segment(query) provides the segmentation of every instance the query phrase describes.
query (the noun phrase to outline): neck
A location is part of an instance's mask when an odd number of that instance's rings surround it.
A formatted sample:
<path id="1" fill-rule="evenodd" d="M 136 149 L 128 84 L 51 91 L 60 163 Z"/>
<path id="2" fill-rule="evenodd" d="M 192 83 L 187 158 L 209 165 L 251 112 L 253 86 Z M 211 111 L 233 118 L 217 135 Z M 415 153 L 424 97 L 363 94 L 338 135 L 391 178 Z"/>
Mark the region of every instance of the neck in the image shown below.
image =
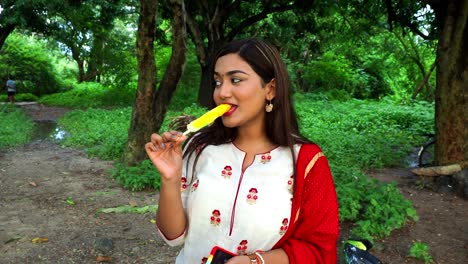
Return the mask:
<path id="1" fill-rule="evenodd" d="M 241 149 L 246 152 L 257 153 L 263 153 L 268 151 L 274 148 L 275 144 L 267 137 L 265 130 L 264 124 L 262 124 L 261 127 L 255 126 L 257 127 L 238 127 L 238 133 L 236 139 L 234 140 L 234 144 Z"/>

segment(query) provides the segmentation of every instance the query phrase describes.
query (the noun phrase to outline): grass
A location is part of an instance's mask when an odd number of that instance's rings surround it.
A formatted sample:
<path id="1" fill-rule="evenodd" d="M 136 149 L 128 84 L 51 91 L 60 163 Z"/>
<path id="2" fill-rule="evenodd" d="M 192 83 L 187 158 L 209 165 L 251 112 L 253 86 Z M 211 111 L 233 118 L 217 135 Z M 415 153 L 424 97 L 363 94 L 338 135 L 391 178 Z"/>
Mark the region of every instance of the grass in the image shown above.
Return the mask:
<path id="1" fill-rule="evenodd" d="M 421 260 L 422 261 L 425 263 L 434 263 L 434 261 L 429 251 L 429 247 L 427 244 L 419 242 L 414 242 L 410 249 L 409 256 L 410 257 Z"/>
<path id="2" fill-rule="evenodd" d="M 0 105 L 0 149 L 5 149 L 15 147 L 27 143 L 30 139 L 34 130 L 34 123 L 26 115 L 23 111 L 10 104 Z"/>

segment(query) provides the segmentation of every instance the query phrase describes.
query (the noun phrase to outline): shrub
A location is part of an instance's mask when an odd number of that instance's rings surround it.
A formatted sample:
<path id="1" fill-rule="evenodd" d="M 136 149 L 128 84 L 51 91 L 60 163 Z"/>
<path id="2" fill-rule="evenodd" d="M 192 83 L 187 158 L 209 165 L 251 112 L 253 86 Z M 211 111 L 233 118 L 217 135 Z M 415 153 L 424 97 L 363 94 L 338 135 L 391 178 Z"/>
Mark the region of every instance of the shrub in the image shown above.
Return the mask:
<path id="1" fill-rule="evenodd" d="M 9 104 L 0 105 L 0 118 L 1 122 L 0 129 L 0 149 L 9 148 L 17 146 L 28 142 L 30 139 L 34 130 L 34 123 L 26 115 L 23 111 Z"/>
<path id="2" fill-rule="evenodd" d="M 410 249 L 409 256 L 420 260 L 424 261 L 424 263 L 432 263 L 434 262 L 432 257 L 429 252 L 429 248 L 428 245 L 420 242 L 415 242 L 411 247 Z"/>
<path id="3" fill-rule="evenodd" d="M 0 55 L 0 82 L 5 83 L 9 75 L 13 75 L 13 77 L 16 81 L 18 91 L 22 93 L 31 93 L 38 96 L 59 91 L 61 86 L 60 79 L 54 66 L 57 62 L 58 58 L 52 56 L 46 44 L 31 37 L 26 37 L 16 33 L 12 33 L 7 39 Z"/>
<path id="4" fill-rule="evenodd" d="M 85 83 L 76 84 L 72 90 L 66 92 L 47 95 L 40 98 L 39 102 L 43 104 L 52 105 L 63 106 L 77 108 L 100 107 L 130 106 L 133 103 L 136 90 L 126 89 L 121 90 L 117 87 L 108 88 L 99 83 L 93 82 L 83 82 Z"/>

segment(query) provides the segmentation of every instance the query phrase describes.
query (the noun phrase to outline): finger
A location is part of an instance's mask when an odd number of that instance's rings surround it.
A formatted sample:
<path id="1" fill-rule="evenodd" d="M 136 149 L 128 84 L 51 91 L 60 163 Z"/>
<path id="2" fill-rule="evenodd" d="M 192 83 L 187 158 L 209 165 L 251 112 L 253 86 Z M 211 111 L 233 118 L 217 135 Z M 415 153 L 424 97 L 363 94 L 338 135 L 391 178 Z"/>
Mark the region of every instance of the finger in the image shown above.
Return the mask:
<path id="1" fill-rule="evenodd" d="M 163 143 L 164 141 L 161 135 L 155 133 L 151 135 L 151 143 L 155 146 L 153 147 L 159 148 L 163 148 Z"/>
<path id="2" fill-rule="evenodd" d="M 159 149 L 155 147 L 153 143 L 149 142 L 145 144 L 145 149 L 148 155 L 149 155 L 154 152 L 157 152 L 158 150 Z"/>
<path id="3" fill-rule="evenodd" d="M 177 133 L 173 133 L 173 131 L 168 131 L 170 132 L 165 132 L 161 135 L 163 139 L 163 142 L 173 142 L 177 140 L 175 140 L 177 137 Z"/>
<path id="4" fill-rule="evenodd" d="M 185 134 L 184 136 L 180 131 L 177 135 L 176 142 L 176 144 L 174 145 L 178 146 L 182 145 L 184 141 L 188 138 Z"/>

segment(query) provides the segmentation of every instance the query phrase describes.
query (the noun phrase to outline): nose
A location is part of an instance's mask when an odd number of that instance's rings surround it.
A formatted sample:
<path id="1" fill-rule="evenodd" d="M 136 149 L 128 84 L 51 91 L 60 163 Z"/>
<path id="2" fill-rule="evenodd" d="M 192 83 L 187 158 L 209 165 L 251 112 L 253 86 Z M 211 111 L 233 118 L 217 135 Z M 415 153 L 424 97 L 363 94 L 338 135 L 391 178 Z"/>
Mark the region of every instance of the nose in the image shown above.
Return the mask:
<path id="1" fill-rule="evenodd" d="M 216 89 L 218 92 L 218 94 L 221 99 L 224 99 L 228 98 L 232 96 L 232 88 L 229 82 L 224 82 Z"/>

